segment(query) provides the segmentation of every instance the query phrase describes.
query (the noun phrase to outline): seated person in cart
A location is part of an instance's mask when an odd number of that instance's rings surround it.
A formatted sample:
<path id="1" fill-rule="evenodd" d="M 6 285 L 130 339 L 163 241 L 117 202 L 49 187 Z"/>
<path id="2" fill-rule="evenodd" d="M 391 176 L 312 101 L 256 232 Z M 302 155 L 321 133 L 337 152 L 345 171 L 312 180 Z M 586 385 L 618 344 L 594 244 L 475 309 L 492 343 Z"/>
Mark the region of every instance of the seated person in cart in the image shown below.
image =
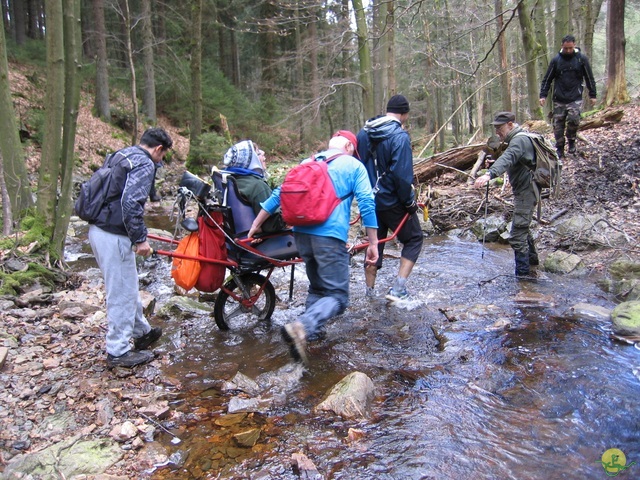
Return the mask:
<path id="1" fill-rule="evenodd" d="M 254 143 L 250 140 L 244 140 L 229 148 L 224 157 L 225 170 L 233 175 L 240 194 L 252 207 L 256 215 L 261 211 L 261 202 L 269 198 L 272 192 L 266 180 L 266 172 L 265 153 Z M 262 233 L 272 233 L 285 230 L 287 227 L 280 213 L 275 213 L 261 227 Z"/>

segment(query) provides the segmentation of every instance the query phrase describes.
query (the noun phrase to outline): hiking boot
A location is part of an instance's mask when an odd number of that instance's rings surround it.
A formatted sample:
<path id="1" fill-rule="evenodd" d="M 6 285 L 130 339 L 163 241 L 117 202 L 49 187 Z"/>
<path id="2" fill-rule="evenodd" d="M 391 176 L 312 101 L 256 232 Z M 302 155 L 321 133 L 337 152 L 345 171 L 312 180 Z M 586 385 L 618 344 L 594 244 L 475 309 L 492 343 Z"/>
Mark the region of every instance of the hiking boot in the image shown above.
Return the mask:
<path id="1" fill-rule="evenodd" d="M 527 242 L 528 240 L 529 254 L 529 265 L 532 266 L 538 266 L 539 264 L 539 258 L 537 250 L 536 250 L 534 241 L 532 237 L 528 237 Z"/>
<path id="2" fill-rule="evenodd" d="M 306 354 L 306 335 L 304 327 L 300 321 L 295 321 L 285 325 L 281 328 L 281 333 L 284 340 L 290 347 L 290 353 L 295 362 L 301 361 L 306 364 L 308 361 Z"/>
<path id="3" fill-rule="evenodd" d="M 556 151 L 557 151 L 558 158 L 564 158 L 564 147 L 556 147 Z"/>
<path id="4" fill-rule="evenodd" d="M 151 202 L 160 202 L 162 198 L 161 196 L 154 192 L 155 193 L 150 194 L 149 198 Z"/>
<path id="5" fill-rule="evenodd" d="M 389 300 L 395 301 L 400 300 L 405 300 L 409 299 L 409 295 L 406 289 L 404 287 L 401 291 L 396 291 L 392 286 L 385 297 Z"/>
<path id="6" fill-rule="evenodd" d="M 569 140 L 568 143 L 568 153 L 570 154 L 574 154 L 576 153 L 576 149 L 575 140 Z"/>
<path id="7" fill-rule="evenodd" d="M 148 333 L 134 340 L 134 346 L 135 350 L 145 350 L 160 338 L 162 334 L 162 329 L 159 327 L 153 327 Z"/>
<path id="8" fill-rule="evenodd" d="M 120 356 L 114 356 L 110 354 L 107 355 L 107 365 L 109 369 L 117 367 L 131 368 L 135 366 L 147 363 L 153 359 L 154 355 L 151 351 L 145 350 L 139 351 L 135 350 L 131 350 Z"/>
<path id="9" fill-rule="evenodd" d="M 528 253 L 515 252 L 515 275 L 518 277 L 524 277 L 529 276 L 530 272 L 529 256 Z"/>

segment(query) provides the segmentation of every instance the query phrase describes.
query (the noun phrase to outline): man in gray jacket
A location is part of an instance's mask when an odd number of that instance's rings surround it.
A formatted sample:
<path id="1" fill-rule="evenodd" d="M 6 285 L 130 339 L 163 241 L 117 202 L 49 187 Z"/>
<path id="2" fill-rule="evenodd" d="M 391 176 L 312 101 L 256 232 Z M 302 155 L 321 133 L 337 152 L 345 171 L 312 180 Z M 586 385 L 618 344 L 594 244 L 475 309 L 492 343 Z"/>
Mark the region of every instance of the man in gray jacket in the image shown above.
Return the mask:
<path id="1" fill-rule="evenodd" d="M 506 170 L 514 195 L 514 210 L 509 242 L 515 253 L 515 274 L 520 277 L 530 275 L 530 265 L 538 265 L 538 258 L 530 228 L 534 210 L 537 202 L 532 179 L 532 171 L 535 167 L 535 152 L 532 141 L 525 135 L 517 135 L 524 130 L 515 121 L 515 115 L 511 112 L 499 112 L 492 123 L 500 140 L 507 145 L 506 149 L 484 175 L 477 178 L 474 185 L 479 189 L 492 179 L 501 176 Z"/>
<path id="2" fill-rule="evenodd" d="M 107 200 L 96 221 L 91 224 L 89 230 L 89 240 L 95 257 L 103 275 L 105 285 L 108 329 L 106 339 L 107 365 L 110 369 L 117 366 L 129 368 L 149 362 L 155 356 L 147 348 L 162 335 L 161 327 L 152 328 L 144 316 L 138 286 L 138 276 L 135 255 L 148 256 L 152 251 L 147 239 L 147 229 L 143 220 L 144 207 L 152 185 L 156 164 L 161 162 L 173 143 L 169 135 L 162 128 L 151 128 L 144 132 L 138 145 L 125 148 L 115 153 L 111 160 L 112 170 Z M 130 344 L 130 339 L 134 339 L 134 349 Z"/>

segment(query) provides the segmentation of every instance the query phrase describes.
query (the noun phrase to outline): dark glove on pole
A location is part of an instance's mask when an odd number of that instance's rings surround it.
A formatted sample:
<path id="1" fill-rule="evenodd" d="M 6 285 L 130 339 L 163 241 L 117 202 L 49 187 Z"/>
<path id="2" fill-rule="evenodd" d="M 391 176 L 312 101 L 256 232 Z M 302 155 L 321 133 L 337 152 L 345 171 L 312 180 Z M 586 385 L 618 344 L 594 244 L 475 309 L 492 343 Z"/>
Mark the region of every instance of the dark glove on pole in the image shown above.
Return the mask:
<path id="1" fill-rule="evenodd" d="M 412 215 L 417 212 L 418 208 L 419 208 L 415 200 L 410 204 L 405 206 L 406 211 L 411 215 Z"/>

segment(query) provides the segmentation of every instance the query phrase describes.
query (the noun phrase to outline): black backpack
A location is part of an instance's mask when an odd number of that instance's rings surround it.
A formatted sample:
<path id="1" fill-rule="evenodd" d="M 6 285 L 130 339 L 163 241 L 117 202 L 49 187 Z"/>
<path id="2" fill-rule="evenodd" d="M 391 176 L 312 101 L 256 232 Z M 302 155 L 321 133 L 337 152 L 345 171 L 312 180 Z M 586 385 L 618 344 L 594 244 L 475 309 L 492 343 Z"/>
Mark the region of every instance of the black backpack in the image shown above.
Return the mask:
<path id="1" fill-rule="evenodd" d="M 93 173 L 90 179 L 81 185 L 79 194 L 74 206 L 75 212 L 81 219 L 93 224 L 98 218 L 103 207 L 114 199 L 109 197 L 109 190 L 112 178 L 112 170 L 124 158 L 129 158 L 125 155 L 119 155 L 120 159 L 114 160 L 119 151 L 110 154 L 106 157 L 103 166 Z"/>

